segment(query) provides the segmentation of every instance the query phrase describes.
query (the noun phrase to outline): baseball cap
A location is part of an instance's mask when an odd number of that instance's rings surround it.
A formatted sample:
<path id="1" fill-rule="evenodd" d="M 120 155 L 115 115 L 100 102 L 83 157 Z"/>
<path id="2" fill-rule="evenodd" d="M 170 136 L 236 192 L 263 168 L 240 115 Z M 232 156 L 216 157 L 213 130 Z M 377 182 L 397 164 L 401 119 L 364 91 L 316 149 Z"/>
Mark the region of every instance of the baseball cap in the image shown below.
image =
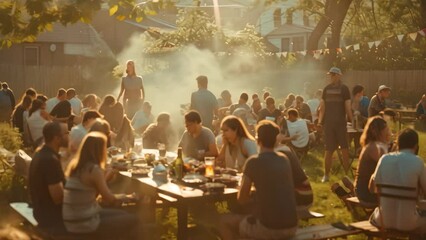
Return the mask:
<path id="1" fill-rule="evenodd" d="M 331 67 L 327 74 L 333 73 L 337 74 L 342 75 L 342 73 L 340 69 L 336 67 Z"/>
<path id="2" fill-rule="evenodd" d="M 381 92 L 383 90 L 391 90 L 391 88 L 385 85 L 380 85 L 378 89 L 378 92 Z"/>

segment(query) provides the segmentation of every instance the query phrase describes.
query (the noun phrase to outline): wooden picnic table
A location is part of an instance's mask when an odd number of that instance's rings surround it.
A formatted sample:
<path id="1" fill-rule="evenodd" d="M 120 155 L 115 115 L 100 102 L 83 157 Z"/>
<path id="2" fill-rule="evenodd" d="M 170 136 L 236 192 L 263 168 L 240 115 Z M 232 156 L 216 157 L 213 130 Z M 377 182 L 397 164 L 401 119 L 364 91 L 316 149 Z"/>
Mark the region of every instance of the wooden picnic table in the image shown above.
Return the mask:
<path id="1" fill-rule="evenodd" d="M 195 203 L 226 201 L 231 201 L 236 199 L 238 190 L 233 188 L 225 188 L 224 193 L 214 194 L 209 194 L 199 189 L 176 184 L 169 179 L 166 183 L 155 181 L 150 177 L 143 177 L 141 178 L 132 178 L 134 180 L 139 184 L 144 194 L 149 194 L 153 201 L 158 198 L 158 194 L 167 196 L 176 200 L 175 205 L 177 209 L 177 228 L 178 226 L 177 235 L 177 240 L 188 239 L 188 207 Z M 123 171 L 119 175 L 131 178 L 131 174 L 131 173 Z M 151 204 L 151 211 L 155 211 L 155 205 L 156 204 Z M 155 216 L 155 212 L 147 215 Z"/>

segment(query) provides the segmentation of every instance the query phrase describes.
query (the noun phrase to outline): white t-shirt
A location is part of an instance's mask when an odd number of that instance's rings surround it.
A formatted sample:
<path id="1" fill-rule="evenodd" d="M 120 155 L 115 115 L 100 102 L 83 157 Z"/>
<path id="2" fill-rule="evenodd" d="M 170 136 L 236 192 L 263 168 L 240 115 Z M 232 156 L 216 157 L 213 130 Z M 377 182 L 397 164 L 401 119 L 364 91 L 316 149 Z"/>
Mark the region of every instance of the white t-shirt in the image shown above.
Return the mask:
<path id="1" fill-rule="evenodd" d="M 296 121 L 292 122 L 288 120 L 286 120 L 287 122 L 288 130 L 290 137 L 295 135 L 297 134 L 298 135 L 297 139 L 291 141 L 291 142 L 294 146 L 298 148 L 302 148 L 307 146 L 309 141 L 309 132 L 306 121 L 303 119 L 297 119 Z"/>
<path id="2" fill-rule="evenodd" d="M 83 105 L 81 101 L 81 100 L 76 97 L 71 98 L 73 99 L 67 100 L 70 102 L 72 109 L 74 115 L 79 116 L 80 116 L 81 111 L 83 107 Z"/>
<path id="3" fill-rule="evenodd" d="M 37 141 L 43 137 L 43 132 L 42 134 L 43 128 L 48 122 L 48 121 L 43 118 L 40 113 L 42 112 L 40 110 L 36 110 L 38 111 L 33 112 L 31 116 L 29 118 L 28 116 L 27 122 L 31 136 L 33 141 Z"/>
<path id="4" fill-rule="evenodd" d="M 320 103 L 320 100 L 316 98 L 312 99 L 311 99 L 307 101 L 307 105 L 308 105 L 311 111 L 312 116 L 312 120 L 313 122 L 318 118 L 317 111 L 318 108 Z"/>
<path id="5" fill-rule="evenodd" d="M 406 149 L 401 151 L 389 153 L 382 156 L 379 161 L 375 171 L 372 176 L 376 184 L 386 184 L 398 186 L 419 188 L 424 192 L 426 192 L 426 173 L 423 160 Z M 377 207 L 372 215 L 371 219 L 376 225 L 381 225 L 383 219 L 384 228 L 389 229 L 394 229 L 404 231 L 410 231 L 415 229 L 423 224 L 426 224 L 426 218 L 420 216 L 416 208 L 416 202 L 411 200 L 404 200 L 387 197 L 381 197 L 380 201 L 381 211 L 379 211 Z M 386 215 L 380 220 L 380 214 Z M 394 194 L 402 194 L 396 192 Z"/>
<path id="6" fill-rule="evenodd" d="M 80 144 L 88 132 L 86 128 L 81 124 L 80 124 L 73 127 L 72 128 L 69 134 L 69 149 L 71 153 L 75 153 L 77 151 Z"/>

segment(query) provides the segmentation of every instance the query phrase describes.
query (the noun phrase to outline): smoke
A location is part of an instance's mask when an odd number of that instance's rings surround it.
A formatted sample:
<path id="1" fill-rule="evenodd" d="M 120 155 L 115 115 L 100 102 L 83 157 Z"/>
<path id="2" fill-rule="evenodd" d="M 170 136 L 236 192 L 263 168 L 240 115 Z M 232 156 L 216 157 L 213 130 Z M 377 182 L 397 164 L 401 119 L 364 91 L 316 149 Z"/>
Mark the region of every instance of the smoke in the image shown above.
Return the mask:
<path id="1" fill-rule="evenodd" d="M 264 64 L 250 54 L 226 56 L 219 56 L 208 49 L 199 49 L 193 46 L 189 46 L 177 51 L 152 55 L 142 54 L 148 45 L 146 34 L 135 35 L 131 38 L 129 46 L 117 55 L 117 61 L 124 67 L 126 61 L 131 59 L 135 61 L 137 74 L 143 76 L 146 95 L 146 101 L 151 101 L 153 114 L 156 115 L 161 112 L 167 112 L 171 114 L 175 127 L 180 133 L 183 129 L 183 117 L 181 111 L 181 104 L 189 104 L 191 93 L 197 90 L 196 76 L 205 75 L 209 78 L 208 88 L 218 99 L 222 91 L 226 89 L 231 92 L 233 102 L 237 102 L 240 94 L 246 92 L 250 96 L 254 93 L 262 94 L 262 90 L 267 86 L 276 100 L 277 104 L 282 103 L 282 99 L 289 93 L 302 93 L 304 81 L 314 81 L 316 71 L 310 71 L 306 68 L 301 71 L 284 71 L 279 66 Z M 118 95 L 119 84 L 115 91 Z"/>

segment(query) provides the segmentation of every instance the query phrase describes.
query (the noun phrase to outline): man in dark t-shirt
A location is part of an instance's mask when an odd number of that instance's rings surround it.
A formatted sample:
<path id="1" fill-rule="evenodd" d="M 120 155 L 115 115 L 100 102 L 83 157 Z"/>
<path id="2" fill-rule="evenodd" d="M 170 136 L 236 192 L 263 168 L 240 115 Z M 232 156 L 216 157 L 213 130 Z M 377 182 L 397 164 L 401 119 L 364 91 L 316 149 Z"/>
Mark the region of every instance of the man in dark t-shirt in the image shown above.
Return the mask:
<path id="1" fill-rule="evenodd" d="M 273 97 L 270 96 L 265 99 L 266 107 L 261 109 L 258 114 L 258 118 L 257 121 L 259 122 L 262 120 L 270 120 L 278 124 L 281 120 L 282 117 L 281 116 L 282 114 L 280 110 L 276 108 L 275 103 L 275 101 Z"/>
<path id="2" fill-rule="evenodd" d="M 347 86 L 342 83 L 341 80 L 342 73 L 340 69 L 336 67 L 332 67 L 327 74 L 329 75 L 331 83 L 323 89 L 323 95 L 320 104 L 320 110 L 319 114 L 318 127 L 324 126 L 325 144 L 325 170 L 322 182 L 326 182 L 329 180 L 329 176 L 332 160 L 332 156 L 335 150 L 340 146 L 343 160 L 343 166 L 346 173 L 349 169 L 349 158 L 347 134 L 347 120 L 352 123 L 352 116 L 350 92 Z"/>
<path id="3" fill-rule="evenodd" d="M 65 124 L 57 122 L 50 122 L 45 125 L 43 129 L 43 135 L 45 139 L 45 143 L 41 148 L 37 150 L 30 165 L 29 174 L 29 189 L 30 195 L 33 205 L 33 214 L 38 223 L 38 226 L 47 231 L 55 231 L 59 229 L 63 229 L 62 212 L 63 186 L 65 182 L 64 174 L 60 163 L 59 148 L 67 146 L 68 132 L 67 127 Z"/>
<path id="4" fill-rule="evenodd" d="M 274 152 L 274 147 L 276 142 L 276 138 L 279 133 L 279 127 L 271 121 L 267 120 L 262 120 L 257 127 L 258 143 L 260 148 L 260 152 L 257 156 L 253 156 L 248 159 L 245 165 L 240 190 L 238 196 L 238 201 L 242 204 L 248 204 L 251 200 L 250 192 L 253 183 L 256 189 L 255 200 L 255 212 L 250 216 L 226 215 L 221 219 L 220 228 L 222 239 L 235 239 L 236 232 L 232 229 L 238 229 L 239 237 L 247 237 L 257 239 L 287 239 L 293 237 L 297 229 L 297 223 L 296 202 L 294 192 L 294 188 L 291 165 L 287 156 L 279 152 Z"/>

